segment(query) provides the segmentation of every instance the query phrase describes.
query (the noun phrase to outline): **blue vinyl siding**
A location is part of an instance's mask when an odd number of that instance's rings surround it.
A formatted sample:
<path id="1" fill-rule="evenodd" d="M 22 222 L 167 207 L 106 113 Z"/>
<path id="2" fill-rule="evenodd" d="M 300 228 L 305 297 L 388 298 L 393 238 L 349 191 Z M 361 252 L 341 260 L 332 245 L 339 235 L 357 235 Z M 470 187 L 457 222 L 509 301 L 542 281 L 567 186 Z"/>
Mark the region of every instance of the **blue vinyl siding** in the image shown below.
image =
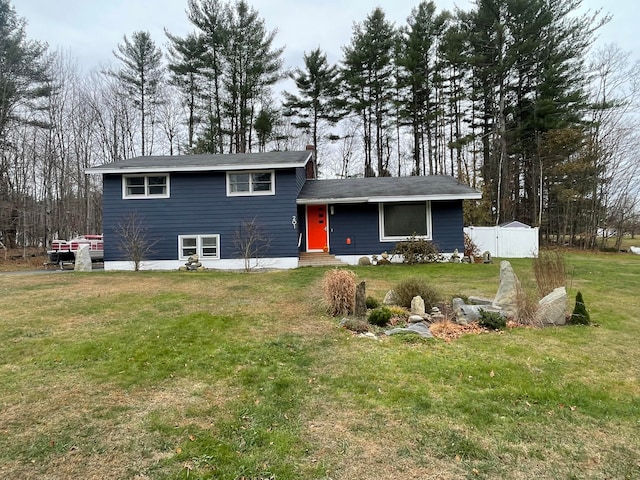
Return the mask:
<path id="1" fill-rule="evenodd" d="M 264 232 L 271 240 L 270 250 L 265 257 L 297 257 L 298 234 L 291 222 L 296 213 L 296 197 L 298 192 L 297 175 L 294 169 L 275 171 L 275 195 L 226 197 L 226 172 L 174 173 L 170 175 L 170 199 L 122 199 L 122 184 L 121 175 L 111 174 L 104 175 L 103 219 L 105 240 L 105 261 L 128 260 L 118 247 L 119 240 L 113 228 L 135 211 L 150 241 L 157 241 L 148 260 L 174 260 L 178 258 L 178 235 L 201 234 L 220 234 L 220 259 L 241 258 L 235 252 L 233 241 L 234 233 L 242 221 L 249 221 L 255 218 Z"/>
<path id="2" fill-rule="evenodd" d="M 333 255 L 366 255 L 385 251 L 389 252 L 394 249 L 396 242 L 379 242 L 379 205 L 374 203 L 340 204 L 333 205 L 334 214 L 329 216 L 330 240 L 330 250 Z M 431 201 L 432 233 L 432 240 L 442 252 L 451 252 L 456 248 L 462 253 L 464 246 L 463 229 L 462 201 Z M 347 238 L 351 239 L 351 244 L 347 244 Z"/>
<path id="3" fill-rule="evenodd" d="M 299 194 L 303 187 L 306 181 L 306 173 L 305 168 L 297 168 L 295 174 L 296 172 L 296 190 L 297 194 Z"/>
<path id="4" fill-rule="evenodd" d="M 452 201 L 434 201 L 431 208 L 433 229 L 433 241 L 438 247 L 441 252 L 452 252 L 457 248 L 461 255 L 464 251 L 463 210 L 463 204 L 462 200 L 456 200 Z"/>

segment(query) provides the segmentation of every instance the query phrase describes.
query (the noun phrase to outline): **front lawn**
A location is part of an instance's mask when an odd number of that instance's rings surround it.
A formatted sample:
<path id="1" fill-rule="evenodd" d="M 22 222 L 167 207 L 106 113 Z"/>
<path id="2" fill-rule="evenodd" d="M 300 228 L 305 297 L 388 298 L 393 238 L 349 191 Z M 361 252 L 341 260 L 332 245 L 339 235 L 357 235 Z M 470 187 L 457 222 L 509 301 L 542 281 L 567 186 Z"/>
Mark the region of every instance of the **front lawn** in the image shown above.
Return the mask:
<path id="1" fill-rule="evenodd" d="M 465 336 L 455 341 L 414 341 L 406 336 L 371 339 L 354 336 L 325 314 L 320 286 L 325 269 L 311 268 L 265 273 L 106 272 L 0 276 L 0 478 L 263 479 L 457 479 L 462 478 L 559 479 L 640 478 L 640 256 L 614 254 L 570 255 L 568 261 L 570 310 L 577 290 L 581 290 L 595 326 L 524 329 Z M 354 267 L 359 279 L 367 281 L 367 294 L 381 300 L 388 289 L 407 276 L 422 276 L 434 284 L 445 296 L 468 295 L 493 296 L 498 288 L 499 262 L 489 265 L 449 265 Z M 511 262 L 525 287 L 534 287 L 530 260 L 515 260 Z"/>

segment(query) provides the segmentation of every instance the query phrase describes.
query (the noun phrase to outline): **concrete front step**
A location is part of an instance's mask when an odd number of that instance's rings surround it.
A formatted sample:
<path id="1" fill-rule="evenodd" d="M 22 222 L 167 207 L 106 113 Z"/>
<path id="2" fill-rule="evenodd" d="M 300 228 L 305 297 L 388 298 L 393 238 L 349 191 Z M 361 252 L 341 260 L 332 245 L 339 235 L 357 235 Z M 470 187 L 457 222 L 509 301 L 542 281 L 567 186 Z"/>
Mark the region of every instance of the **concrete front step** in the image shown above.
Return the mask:
<path id="1" fill-rule="evenodd" d="M 322 252 L 302 252 L 299 257 L 299 267 L 308 266 L 335 266 L 348 265 L 341 261 L 334 256 L 328 253 Z"/>

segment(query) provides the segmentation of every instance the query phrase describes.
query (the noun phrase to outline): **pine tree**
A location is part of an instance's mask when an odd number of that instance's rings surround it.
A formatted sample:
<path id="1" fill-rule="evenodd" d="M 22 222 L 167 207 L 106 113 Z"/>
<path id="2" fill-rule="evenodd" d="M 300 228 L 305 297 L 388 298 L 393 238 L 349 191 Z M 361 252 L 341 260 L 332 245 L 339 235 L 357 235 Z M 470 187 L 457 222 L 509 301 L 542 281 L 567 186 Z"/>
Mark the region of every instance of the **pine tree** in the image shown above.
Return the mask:
<path id="1" fill-rule="evenodd" d="M 47 85 L 49 77 L 47 72 L 48 62 L 46 55 L 46 45 L 26 38 L 25 19 L 18 17 L 8 0 L 0 0 L 0 147 L 4 147 L 5 132 L 9 125 L 15 122 L 26 122 L 26 115 L 39 107 L 38 101 L 48 96 L 52 92 Z"/>
<path id="2" fill-rule="evenodd" d="M 295 116 L 298 120 L 292 124 L 297 128 L 309 133 L 316 152 L 316 162 L 319 162 L 318 153 L 321 149 L 320 140 L 320 131 L 323 123 L 334 125 L 340 118 L 338 103 L 340 88 L 339 72 L 336 66 L 330 66 L 324 53 L 318 48 L 309 53 L 305 52 L 303 57 L 305 69 L 297 68 L 289 75 L 294 82 L 298 90 L 298 95 L 287 92 L 284 92 L 285 101 L 283 105 L 287 116 Z"/>
<path id="3" fill-rule="evenodd" d="M 183 103 L 186 107 L 188 112 L 187 125 L 187 147 L 190 151 L 194 146 L 195 129 L 198 123 L 198 111 L 203 81 L 204 57 L 206 50 L 202 37 L 194 34 L 189 34 L 184 38 L 172 35 L 168 32 L 165 32 L 170 42 L 168 51 L 169 59 L 168 68 L 171 73 L 170 83 L 182 93 Z"/>
<path id="4" fill-rule="evenodd" d="M 268 32 L 258 13 L 243 0 L 239 0 L 234 4 L 224 4 L 216 0 L 189 0 L 188 18 L 198 29 L 198 36 L 204 45 L 205 53 L 199 54 L 203 64 L 197 68 L 203 80 L 201 88 L 203 117 L 202 127 L 196 147 L 211 149 L 217 152 L 245 152 L 251 150 L 256 117 L 263 106 L 263 100 L 269 97 L 270 89 L 281 77 L 283 48 L 273 48 L 276 31 Z"/>
<path id="5" fill-rule="evenodd" d="M 35 119 L 34 113 L 42 109 L 41 101 L 49 97 L 52 89 L 49 84 L 48 61 L 46 54 L 46 45 L 26 39 L 25 20 L 18 16 L 8 0 L 0 0 L 0 207 L 0 232 L 3 232 L 5 248 L 15 248 L 17 237 L 19 212 L 12 183 L 9 176 L 11 169 L 9 152 L 16 147 L 9 139 L 8 131 L 17 124 L 29 124 L 48 127 L 46 122 Z"/>
<path id="6" fill-rule="evenodd" d="M 578 291 L 576 297 L 576 301 L 574 309 L 570 319 L 569 323 L 575 325 L 590 325 L 590 317 L 589 313 L 586 308 L 582 295 L 580 291 Z"/>
<path id="7" fill-rule="evenodd" d="M 149 32 L 137 31 L 132 34 L 131 41 L 124 35 L 123 43 L 118 45 L 118 51 L 113 52 L 114 56 L 122 63 L 121 69 L 117 71 L 108 73 L 118 78 L 124 87 L 128 96 L 140 112 L 141 144 L 142 155 L 146 155 L 151 153 L 152 148 L 147 149 L 147 142 L 146 126 L 149 119 L 153 119 L 153 107 L 159 102 L 158 93 L 163 77 L 162 53 L 152 40 Z"/>
<path id="8" fill-rule="evenodd" d="M 408 123 L 412 134 L 413 158 L 413 167 L 412 174 L 417 175 L 435 173 L 434 159 L 433 155 L 437 136 L 435 123 L 437 111 L 435 87 L 434 82 L 437 69 L 437 51 L 436 46 L 440 37 L 444 32 L 448 13 L 444 12 L 436 16 L 436 5 L 431 1 L 423 1 L 412 12 L 402 38 L 402 49 L 397 61 L 402 68 L 400 82 L 406 93 L 403 102 L 406 106 L 403 115 Z"/>
<path id="9" fill-rule="evenodd" d="M 365 20 L 362 24 L 355 24 L 350 45 L 344 48 L 343 68 L 342 73 L 345 83 L 348 108 L 354 113 L 360 116 L 362 122 L 364 150 L 364 176 L 376 176 L 376 171 L 373 167 L 373 159 L 377 159 L 377 173 L 380 177 L 389 175 L 386 143 L 387 115 L 391 107 L 394 94 L 393 73 L 393 57 L 396 35 L 395 27 L 388 21 L 382 9 L 376 8 Z"/>

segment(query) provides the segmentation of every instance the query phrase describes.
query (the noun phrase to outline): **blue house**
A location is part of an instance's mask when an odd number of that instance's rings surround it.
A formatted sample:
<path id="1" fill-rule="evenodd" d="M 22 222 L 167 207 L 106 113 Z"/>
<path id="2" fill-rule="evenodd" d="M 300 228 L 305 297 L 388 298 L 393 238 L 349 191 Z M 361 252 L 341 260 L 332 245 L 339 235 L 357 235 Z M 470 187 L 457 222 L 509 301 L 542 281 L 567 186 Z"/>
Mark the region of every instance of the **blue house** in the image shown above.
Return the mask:
<path id="1" fill-rule="evenodd" d="M 238 240 L 242 235 L 242 225 L 251 224 L 259 228 L 263 239 L 269 238 L 258 266 L 274 268 L 296 268 L 305 252 L 325 252 L 346 263 L 355 264 L 360 257 L 393 250 L 396 243 L 415 233 L 434 242 L 443 253 L 463 249 L 463 228 L 462 201 L 466 199 L 480 199 L 480 193 L 448 176 L 361 178 L 338 180 L 317 180 L 313 178 L 314 166 L 311 151 L 210 155 L 160 156 L 139 157 L 88 169 L 87 173 L 103 174 L 103 205 L 104 261 L 106 270 L 125 270 L 133 267 L 121 245 L 117 229 L 133 214 L 153 247 L 142 266 L 146 269 L 176 269 L 185 263 L 190 255 L 198 254 L 205 268 L 236 269 L 244 267 L 244 256 L 239 250 Z"/>

